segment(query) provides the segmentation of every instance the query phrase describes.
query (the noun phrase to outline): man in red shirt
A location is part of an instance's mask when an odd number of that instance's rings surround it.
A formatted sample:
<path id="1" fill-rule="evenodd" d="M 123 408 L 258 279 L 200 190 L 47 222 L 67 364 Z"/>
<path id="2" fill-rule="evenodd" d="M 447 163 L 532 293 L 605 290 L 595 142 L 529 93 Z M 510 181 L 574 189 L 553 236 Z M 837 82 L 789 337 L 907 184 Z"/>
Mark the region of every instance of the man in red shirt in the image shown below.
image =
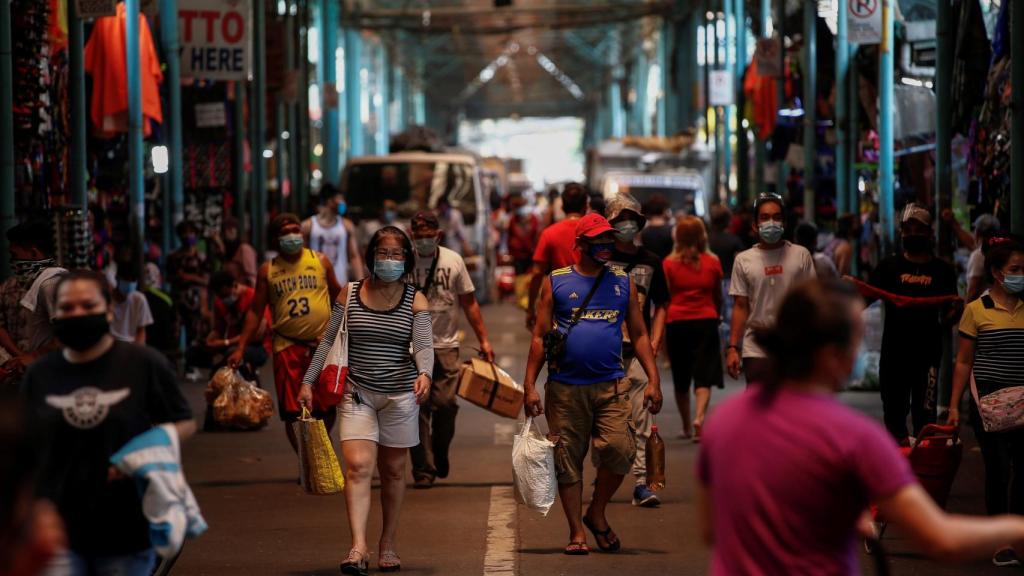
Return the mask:
<path id="1" fill-rule="evenodd" d="M 246 314 L 251 307 L 255 294 L 255 289 L 239 282 L 231 272 L 219 271 L 213 275 L 210 285 L 211 292 L 215 295 L 213 328 L 206 338 L 206 346 L 216 354 L 221 354 L 224 359 L 237 347 Z M 247 380 L 256 380 L 255 371 L 266 363 L 270 347 L 269 318 L 265 312 L 257 334 L 245 349 L 239 370 Z M 221 365 L 225 362 L 221 360 L 217 365 Z"/>
<path id="2" fill-rule="evenodd" d="M 586 213 L 589 196 L 586 187 L 578 183 L 570 183 L 565 186 L 561 196 L 563 209 L 566 214 L 565 219 L 551 225 L 542 232 L 533 257 L 532 276 L 529 289 L 529 304 L 527 310 L 527 328 L 532 331 L 536 320 L 535 303 L 542 282 L 552 271 L 575 264 L 578 258 L 575 251 L 576 239 L 576 228 L 579 218 Z"/>

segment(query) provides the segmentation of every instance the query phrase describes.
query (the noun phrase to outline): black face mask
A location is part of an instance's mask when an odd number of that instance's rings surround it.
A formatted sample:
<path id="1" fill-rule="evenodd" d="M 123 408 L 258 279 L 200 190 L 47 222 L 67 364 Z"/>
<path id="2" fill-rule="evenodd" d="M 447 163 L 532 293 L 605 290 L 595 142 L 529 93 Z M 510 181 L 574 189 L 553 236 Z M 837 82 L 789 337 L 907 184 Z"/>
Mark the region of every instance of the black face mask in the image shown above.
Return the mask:
<path id="1" fill-rule="evenodd" d="M 929 252 L 931 248 L 931 239 L 928 235 L 910 234 L 902 237 L 903 246 L 906 251 L 912 254 L 921 254 Z"/>
<path id="2" fill-rule="evenodd" d="M 106 312 L 97 314 L 54 319 L 52 323 L 55 335 L 60 342 L 69 348 L 78 351 L 88 350 L 98 343 L 103 336 L 109 333 L 109 323 Z"/>

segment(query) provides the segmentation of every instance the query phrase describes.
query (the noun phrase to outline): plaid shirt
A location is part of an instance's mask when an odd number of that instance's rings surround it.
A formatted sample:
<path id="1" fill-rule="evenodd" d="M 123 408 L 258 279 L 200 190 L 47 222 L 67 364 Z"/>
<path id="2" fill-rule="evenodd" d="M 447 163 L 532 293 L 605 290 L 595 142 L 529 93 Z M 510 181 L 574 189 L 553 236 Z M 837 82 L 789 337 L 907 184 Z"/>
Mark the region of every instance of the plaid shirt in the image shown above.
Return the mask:
<path id="1" fill-rule="evenodd" d="M 19 303 L 26 291 L 19 284 L 16 277 L 10 277 L 0 285 L 0 327 L 6 330 L 16 345 L 24 352 L 29 350 L 29 336 L 26 330 L 30 322 L 31 312 Z"/>

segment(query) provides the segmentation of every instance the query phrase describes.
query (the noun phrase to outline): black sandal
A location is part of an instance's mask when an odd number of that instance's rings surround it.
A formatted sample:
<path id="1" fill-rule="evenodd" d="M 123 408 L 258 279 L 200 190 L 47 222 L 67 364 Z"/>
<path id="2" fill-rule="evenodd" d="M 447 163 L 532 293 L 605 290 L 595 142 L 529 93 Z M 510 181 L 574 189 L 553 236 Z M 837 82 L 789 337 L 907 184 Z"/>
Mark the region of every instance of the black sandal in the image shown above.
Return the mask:
<path id="1" fill-rule="evenodd" d="M 586 542 L 570 542 L 563 551 L 564 555 L 577 556 L 587 555 L 591 552 Z"/>
<path id="2" fill-rule="evenodd" d="M 614 543 L 610 543 L 606 545 L 602 545 L 601 541 L 602 537 L 606 542 L 610 542 L 609 536 L 613 534 L 613 529 L 609 526 L 605 531 L 598 531 L 593 523 L 586 514 L 582 519 L 583 523 L 594 536 L 599 549 L 605 552 L 618 552 L 621 548 L 621 542 L 616 533 Z"/>
<path id="3" fill-rule="evenodd" d="M 345 561 L 340 564 L 340 573 L 353 576 L 368 576 L 369 572 L 367 555 L 354 549 L 351 549 Z"/>

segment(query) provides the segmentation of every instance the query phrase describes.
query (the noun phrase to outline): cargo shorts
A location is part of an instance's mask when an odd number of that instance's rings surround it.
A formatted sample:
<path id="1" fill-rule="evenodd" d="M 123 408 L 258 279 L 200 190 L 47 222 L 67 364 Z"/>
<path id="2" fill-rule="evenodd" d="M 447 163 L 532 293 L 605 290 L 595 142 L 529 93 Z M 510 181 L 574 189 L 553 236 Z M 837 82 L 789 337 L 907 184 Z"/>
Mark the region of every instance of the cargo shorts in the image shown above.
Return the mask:
<path id="1" fill-rule="evenodd" d="M 600 460 L 602 466 L 613 473 L 624 475 L 631 470 L 636 450 L 635 437 L 631 414 L 631 404 L 627 396 L 628 384 L 617 380 L 589 385 L 571 385 L 550 381 L 546 384 L 545 397 L 545 413 L 549 429 L 555 444 L 555 460 L 559 484 L 574 484 L 582 481 L 582 468 L 591 443 Z"/>

